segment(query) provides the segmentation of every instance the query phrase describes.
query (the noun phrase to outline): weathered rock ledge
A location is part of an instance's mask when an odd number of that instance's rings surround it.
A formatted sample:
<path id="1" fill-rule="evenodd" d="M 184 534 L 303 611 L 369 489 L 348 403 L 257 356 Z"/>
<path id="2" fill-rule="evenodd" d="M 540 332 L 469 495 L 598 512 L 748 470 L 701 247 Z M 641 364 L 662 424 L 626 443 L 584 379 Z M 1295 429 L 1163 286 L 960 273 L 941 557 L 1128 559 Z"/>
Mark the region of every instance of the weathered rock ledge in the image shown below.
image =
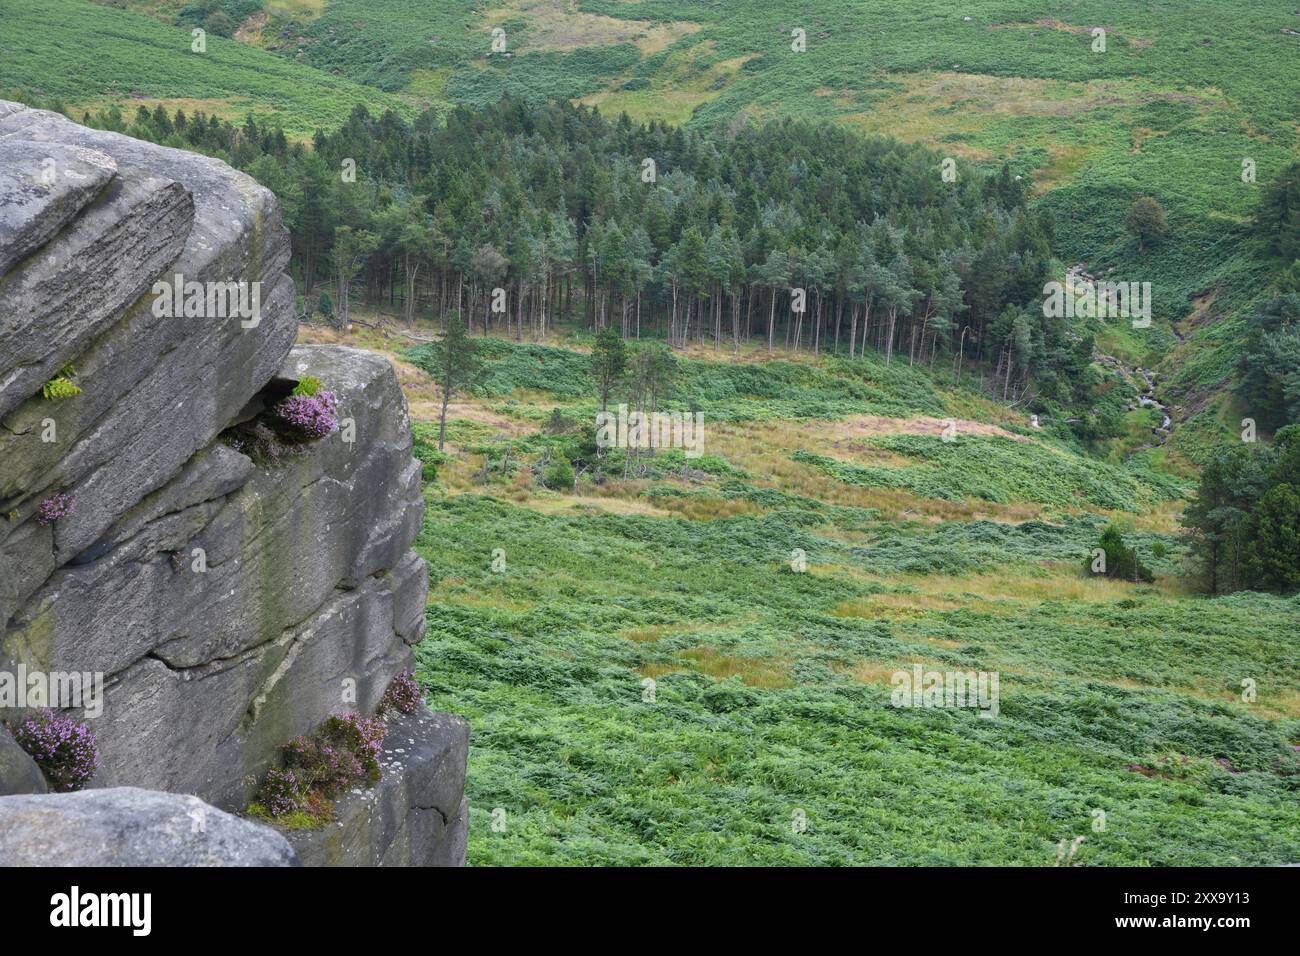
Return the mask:
<path id="1" fill-rule="evenodd" d="M 0 102 L 0 671 L 87 672 L 104 676 L 104 712 L 89 722 L 103 761 L 92 787 L 145 788 L 193 795 L 223 810 L 240 812 L 283 744 L 342 710 L 373 712 L 390 680 L 413 665 L 412 646 L 423 637 L 428 572 L 411 547 L 423 520 L 419 463 L 412 458 L 405 398 L 386 359 L 342 347 L 293 347 L 296 330 L 287 232 L 272 194 L 219 161 L 79 126 L 55 114 Z M 423 714 L 402 732 L 414 743 L 374 793 L 339 809 L 347 840 L 295 835 L 309 863 L 460 863 L 464 858 L 463 789 L 468 731 L 456 717 Z M 306 375 L 319 378 L 337 397 L 341 429 L 288 455 L 252 455 L 229 431 L 283 399 Z M 159 315 L 154 284 L 179 275 L 186 283 L 260 285 L 260 315 Z M 0 814 L 12 794 L 38 789 L 12 740 L 0 740 Z M 45 524 L 38 508 L 60 493 L 76 502 L 72 513 Z M 58 400 L 43 396 L 44 384 L 70 375 L 80 393 Z M 23 798 L 62 805 L 73 794 Z"/>

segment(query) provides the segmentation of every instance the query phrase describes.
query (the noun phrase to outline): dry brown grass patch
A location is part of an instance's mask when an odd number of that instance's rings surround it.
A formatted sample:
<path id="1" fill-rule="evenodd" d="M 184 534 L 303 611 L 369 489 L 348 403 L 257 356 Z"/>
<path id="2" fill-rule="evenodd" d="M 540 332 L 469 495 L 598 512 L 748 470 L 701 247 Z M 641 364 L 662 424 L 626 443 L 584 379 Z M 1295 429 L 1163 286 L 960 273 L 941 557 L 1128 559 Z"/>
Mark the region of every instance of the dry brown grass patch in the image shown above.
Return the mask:
<path id="1" fill-rule="evenodd" d="M 518 45 L 510 41 L 510 49 L 515 52 L 542 51 L 565 52 L 588 46 L 610 46 L 627 43 L 634 43 L 644 56 L 660 51 L 683 37 L 693 34 L 701 28 L 701 24 L 684 21 L 675 21 L 671 23 L 653 23 L 649 21 L 624 19 L 582 12 L 573 0 L 507 0 L 502 5 L 486 12 L 483 20 L 490 28 L 517 18 L 523 18 L 527 24 L 526 35 Z"/>
<path id="2" fill-rule="evenodd" d="M 750 686 L 770 688 L 790 687 L 793 683 L 789 677 L 790 661 L 767 657 L 757 657 L 730 655 L 711 647 L 702 647 L 685 651 L 682 656 L 692 662 L 697 670 L 716 679 L 735 677 Z"/>
<path id="3" fill-rule="evenodd" d="M 899 592 L 889 592 L 843 602 L 831 611 L 835 616 L 870 619 L 889 618 L 893 619 L 925 616 L 934 611 L 949 611 L 970 606 L 970 601 L 942 595 Z"/>

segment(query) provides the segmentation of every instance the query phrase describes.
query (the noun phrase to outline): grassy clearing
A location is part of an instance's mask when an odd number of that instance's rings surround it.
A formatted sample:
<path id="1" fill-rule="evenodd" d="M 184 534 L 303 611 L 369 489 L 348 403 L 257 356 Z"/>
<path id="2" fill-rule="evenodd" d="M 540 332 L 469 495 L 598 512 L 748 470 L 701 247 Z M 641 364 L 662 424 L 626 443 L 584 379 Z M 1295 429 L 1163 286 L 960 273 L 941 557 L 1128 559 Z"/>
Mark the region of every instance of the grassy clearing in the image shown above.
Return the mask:
<path id="1" fill-rule="evenodd" d="M 1184 498 L 1190 488 L 1185 484 L 1148 471 L 1137 473 L 1036 444 L 997 436 L 954 436 L 950 441 L 932 434 L 875 437 L 867 447 L 908 456 L 913 462 L 900 467 L 891 462 L 881 465 L 860 466 L 800 450 L 793 457 L 847 484 L 908 489 L 924 497 L 960 501 L 973 497 L 996 503 L 1027 501 L 1060 506 L 1081 505 L 1116 511 L 1139 511 L 1140 505 Z"/>
<path id="2" fill-rule="evenodd" d="M 1143 477 L 1023 438 L 1002 408 L 971 443 L 998 443 L 1034 481 L 1055 482 L 1047 457 L 1094 472 L 1139 526 L 1128 539 L 1159 574 L 1155 585 L 1139 587 L 1083 575 L 1081 566 L 1106 518 L 1097 509 L 1022 502 L 996 518 L 912 490 L 897 511 L 863 505 L 883 491 L 852 486 L 789 458 L 807 445 L 860 457 L 871 444 L 910 463 L 942 440 L 924 432 L 925 417 L 784 418 L 801 383 L 850 405 L 863 371 L 848 363 L 686 358 L 685 383 L 712 383 L 702 396 L 735 413 L 709 430 L 705 449 L 725 470 L 580 486 L 578 495 L 540 488 L 532 467 L 549 441 L 540 426 L 554 406 L 577 418 L 595 410 L 581 389 L 582 353 L 493 342 L 490 387 L 455 406 L 453 451 L 440 456 L 429 443 L 428 404 L 416 415 L 417 451 L 437 473 L 426 485 L 427 517 L 417 546 L 431 565 L 430 635 L 417 651 L 432 705 L 466 714 L 475 728 L 470 771 L 471 861 L 478 864 L 1053 864 L 1059 840 L 1086 834 L 1080 865 L 1278 864 L 1300 855 L 1298 654 L 1293 641 L 1300 601 L 1249 594 L 1209 600 L 1188 593 L 1180 576 L 1181 544 L 1170 520 L 1177 504 L 1140 491 Z M 892 675 L 917 663 L 931 669 L 999 672 L 1000 716 L 990 721 L 970 710 L 894 708 L 890 702 Z M 398 365 L 407 393 L 425 402 L 417 353 Z M 918 402 L 909 378 L 880 385 L 897 409 Z M 504 442 L 513 445 L 514 473 L 479 475 Z M 963 405 L 960 395 L 935 385 L 922 401 Z M 1094 809 L 1106 810 L 1107 831 L 1090 830 Z M 939 459 L 928 465 L 939 476 L 963 471 Z M 1256 681 L 1258 699 L 1242 702 L 1244 678 Z M 807 574 L 792 571 L 793 550 L 806 554 Z M 498 807 L 506 812 L 503 833 L 488 825 Z M 505 571 L 491 570 L 495 548 L 505 549 Z M 790 826 L 798 812 L 809 822 L 803 833 Z"/>
<path id="3" fill-rule="evenodd" d="M 621 78 L 608 88 L 581 98 L 581 102 L 598 107 L 604 113 L 614 115 L 625 112 L 643 122 L 660 121 L 675 125 L 686 125 L 699 107 L 715 97 L 738 76 L 741 69 L 757 55 L 747 54 L 727 59 L 716 59 L 714 42 L 707 40 L 695 45 L 680 44 L 665 56 L 656 60 L 653 71 L 640 66 L 632 75 Z"/>
<path id="4" fill-rule="evenodd" d="M 513 29 L 507 30 L 507 41 L 510 48 L 519 52 L 538 51 L 568 51 L 587 46 L 608 46 L 631 42 L 645 55 L 656 53 L 699 29 L 697 24 L 682 22 L 663 23 L 659 24 L 584 13 L 568 0 L 508 0 L 486 11 L 483 22 L 490 28 L 520 26 L 518 39 L 510 40 Z"/>

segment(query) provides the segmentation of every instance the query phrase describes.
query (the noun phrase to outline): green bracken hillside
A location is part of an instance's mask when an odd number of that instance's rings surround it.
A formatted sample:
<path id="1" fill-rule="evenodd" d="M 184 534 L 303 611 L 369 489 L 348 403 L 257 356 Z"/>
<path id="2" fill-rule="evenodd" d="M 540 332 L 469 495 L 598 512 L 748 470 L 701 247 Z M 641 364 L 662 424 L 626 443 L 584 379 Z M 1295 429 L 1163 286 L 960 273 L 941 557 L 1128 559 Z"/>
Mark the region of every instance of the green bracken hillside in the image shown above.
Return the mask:
<path id="1" fill-rule="evenodd" d="M 672 449 L 641 478 L 545 489 L 544 458 L 584 455 L 578 423 L 595 409 L 582 390 L 583 353 L 492 342 L 483 387 L 454 407 L 446 452 L 436 451 L 436 390 L 419 370 L 428 348 L 414 348 L 401 364 L 426 472 L 427 523 L 419 542 L 435 589 L 419 672 L 434 706 L 466 714 L 475 728 L 470 770 L 471 860 L 479 864 L 1053 864 L 1061 841 L 1084 835 L 1078 865 L 1281 864 L 1297 857 L 1300 705 L 1295 695 L 1300 599 L 1247 594 L 1209 599 L 1185 591 L 1182 545 L 1167 502 L 1185 489 L 1159 476 L 1115 471 L 1051 442 L 986 433 L 1000 419 L 956 420 L 956 440 L 941 441 L 939 420 L 895 410 L 886 418 L 855 411 L 804 420 L 758 397 L 725 421 L 706 420 L 705 456 L 691 461 Z M 999 672 L 1000 714 L 892 707 L 891 679 L 919 663 L 926 669 Z M 1106 520 L 1128 514 L 1128 540 L 1158 576 L 1151 586 L 1087 576 L 1081 568 Z M 695 382 L 746 379 L 755 393 L 790 378 L 789 364 L 743 355 L 737 361 L 685 360 L 681 405 Z M 827 389 L 892 388 L 882 361 L 798 362 Z M 941 415 L 976 406 L 971 396 L 936 388 L 929 397 Z M 936 455 L 956 462 L 930 470 Z M 1259 697 L 1242 697 L 1249 677 Z"/>
<path id="2" fill-rule="evenodd" d="M 276 120 L 289 135 L 308 137 L 316 128 L 336 126 L 357 103 L 379 112 L 389 107 L 409 116 L 419 112 L 411 103 L 351 80 L 293 62 L 217 35 L 206 36 L 206 53 L 193 52 L 190 30 L 163 24 L 149 16 L 83 0 L 0 0 L 0 90 L 56 99 L 81 107 L 116 105 L 128 113 L 141 104 L 190 111 L 200 109 L 239 121 L 248 113 Z"/>

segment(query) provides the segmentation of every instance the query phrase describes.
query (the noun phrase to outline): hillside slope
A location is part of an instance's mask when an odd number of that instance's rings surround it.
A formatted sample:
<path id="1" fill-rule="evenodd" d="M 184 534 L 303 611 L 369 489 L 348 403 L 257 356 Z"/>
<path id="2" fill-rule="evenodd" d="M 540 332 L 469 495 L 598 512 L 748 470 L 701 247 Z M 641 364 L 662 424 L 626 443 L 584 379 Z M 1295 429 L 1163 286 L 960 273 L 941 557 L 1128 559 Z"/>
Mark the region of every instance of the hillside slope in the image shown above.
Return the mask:
<path id="1" fill-rule="evenodd" d="M 180 0 L 54 0 L 73 19 L 46 28 L 13 0 L 0 1 L 21 40 L 0 38 L 0 87 L 21 83 L 77 105 L 178 99 L 238 119 L 246 109 L 284 118 L 298 136 L 347 123 L 337 142 L 266 165 L 291 210 L 319 226 L 300 315 L 328 291 L 347 303 L 347 263 L 335 267 L 334 250 L 371 224 L 388 245 L 383 267 L 355 280 L 343 330 L 304 326 L 302 340 L 384 351 L 397 368 L 423 469 L 425 518 L 417 544 L 437 599 L 425 609 L 428 638 L 416 655 L 430 704 L 466 715 L 475 727 L 467 790 L 472 808 L 469 858 L 479 864 L 1053 864 L 1061 846 L 1082 838 L 1081 865 L 1268 865 L 1300 860 L 1300 596 L 1191 594 L 1181 517 L 1196 460 L 1239 414 L 1231 390 L 1246 316 L 1275 268 L 1249 230 L 1257 189 L 1298 153 L 1300 13 L 1283 3 L 971 0 L 965 10 L 931 0 L 205 0 L 229 19 L 233 40 L 209 39 L 220 56 L 194 72 L 185 45 L 152 63 L 157 46 L 186 41 L 194 11 Z M 942 156 L 956 160 L 960 189 L 984 179 L 970 174 L 1006 164 L 1034 184 L 1033 205 L 1056 213 L 1043 273 L 1080 263 L 1117 281 L 1152 282 L 1154 325 L 1081 320 L 1097 351 L 1080 355 L 1108 375 L 1095 402 L 1119 403 L 1127 432 L 1094 442 L 1066 427 L 1090 402 L 1031 425 L 1033 407 L 989 398 L 996 349 L 961 379 L 964 334 L 952 370 L 899 349 L 892 359 L 773 348 L 771 321 L 791 273 L 772 275 L 768 341 L 681 336 L 664 361 L 673 366 L 676 390 L 658 407 L 681 415 L 704 415 L 702 455 L 674 446 L 631 459 L 622 449 L 597 451 L 591 365 L 592 262 L 578 245 L 545 258 L 555 323 L 524 327 L 521 285 L 512 291 L 519 340 L 488 335 L 489 324 L 513 332 L 487 303 L 531 236 L 517 211 L 540 196 L 581 237 L 598 214 L 578 201 L 605 192 L 639 196 L 640 135 L 691 142 L 702 161 L 747 142 L 743 125 L 788 116 L 823 120 L 932 147 L 889 147 L 914 158 L 912 183 L 929 185 Z M 709 141 L 672 130 L 628 132 L 633 163 L 590 170 L 595 140 L 575 116 L 549 117 L 525 104 L 564 98 L 719 134 Z M 466 305 L 487 366 L 470 394 L 453 396 L 444 449 L 438 446 L 439 391 L 431 346 L 445 319 Z M 998 720 L 977 708 L 899 705 L 897 676 L 913 672 L 999 674 Z M 408 141 L 347 110 L 496 104 L 506 92 L 502 135 L 486 110 L 457 113 L 433 134 L 427 121 Z M 1088 572 L 1101 534 L 1113 522 L 1154 575 L 1142 584 Z M 401 222 L 358 214 L 413 210 L 411 235 L 441 237 L 423 275 L 424 306 L 403 313 L 399 302 L 419 302 Z M 1151 195 L 1166 209 L 1170 234 L 1141 249 L 1123 223 L 1137 195 Z M 79 11 L 96 27 L 91 42 L 109 55 L 78 70 L 46 70 L 86 29 L 72 24 Z M 393 162 L 341 189 L 336 163 L 371 148 Z M 805 131 L 766 165 L 785 176 L 799 147 L 819 141 Z M 574 133 L 572 156 L 547 144 L 535 121 Z M 971 218 L 1003 225 L 1012 216 L 994 204 Z M 511 178 L 530 156 L 545 175 Z M 318 177 L 290 179 L 289 169 L 318 165 Z M 677 285 L 659 278 L 677 320 Z M 820 227 L 828 203 L 804 198 Z M 1039 275 L 1024 301 L 1036 316 Z M 772 233 L 788 237 L 788 220 L 773 217 Z M 1173 430 L 1155 437 L 1165 405 Z M 1256 167 L 1258 184 L 1242 178 L 1244 160 Z"/>
<path id="2" fill-rule="evenodd" d="M 1260 187 L 1300 153 L 1293 105 L 1300 100 L 1300 75 L 1292 68 L 1300 42 L 1300 12 L 1284 0 L 1265 0 L 1246 9 L 1211 0 L 1169 6 L 1120 0 L 1080 0 L 1039 10 L 1008 0 L 975 0 L 960 10 L 932 0 L 904 5 L 878 0 L 827 0 L 810 9 L 791 0 L 740 0 L 722 7 L 693 0 L 488 0 L 476 5 L 398 0 L 212 0 L 194 5 L 155 0 L 120 0 L 119 4 L 166 22 L 200 22 L 196 9 L 219 8 L 235 16 L 245 55 L 216 38 L 211 70 L 163 70 L 164 80 L 134 76 L 135 50 L 49 89 L 74 103 L 103 102 L 105 90 L 202 99 L 227 114 L 282 105 L 287 129 L 301 134 L 312 124 L 339 125 L 352 102 L 396 106 L 484 105 L 507 93 L 535 101 L 570 97 L 639 119 L 719 126 L 783 116 L 822 118 L 933 146 L 962 163 L 1008 162 L 1036 182 L 1040 202 L 1058 215 L 1057 251 L 1066 265 L 1082 261 L 1123 281 L 1152 282 L 1155 324 L 1142 332 L 1117 324 L 1098 330 L 1103 351 L 1159 371 L 1163 395 L 1178 426 L 1165 451 L 1197 461 L 1215 436 L 1235 431 L 1243 410 L 1230 395 L 1246 317 L 1276 270 L 1245 228 Z M 1155 197 L 1169 214 L 1171 238 L 1142 252 L 1122 224 L 1127 206 L 1139 193 Z M 34 86 L 35 62 L 21 60 L 0 70 Z M 273 71 L 262 49 L 316 70 Z M 378 90 L 402 92 L 402 100 L 365 93 L 333 73 Z M 127 21 L 115 19 L 103 42 L 116 45 Z M 90 0 L 58 0 L 71 14 Z M 1252 165 L 1256 182 L 1242 181 L 1245 162 Z"/>
<path id="3" fill-rule="evenodd" d="M 165 24 L 146 15 L 80 0 L 43 0 L 39 5 L 21 0 L 0 0 L 0 90 L 63 101 L 79 119 L 81 110 L 116 105 L 129 115 L 139 106 L 206 112 L 239 122 L 249 113 L 277 121 L 290 136 L 307 137 L 317 128 L 337 125 L 358 103 L 378 112 L 390 107 L 409 117 L 418 111 L 410 103 L 372 88 L 218 36 L 206 36 L 206 52 L 193 52 L 190 30 Z"/>

